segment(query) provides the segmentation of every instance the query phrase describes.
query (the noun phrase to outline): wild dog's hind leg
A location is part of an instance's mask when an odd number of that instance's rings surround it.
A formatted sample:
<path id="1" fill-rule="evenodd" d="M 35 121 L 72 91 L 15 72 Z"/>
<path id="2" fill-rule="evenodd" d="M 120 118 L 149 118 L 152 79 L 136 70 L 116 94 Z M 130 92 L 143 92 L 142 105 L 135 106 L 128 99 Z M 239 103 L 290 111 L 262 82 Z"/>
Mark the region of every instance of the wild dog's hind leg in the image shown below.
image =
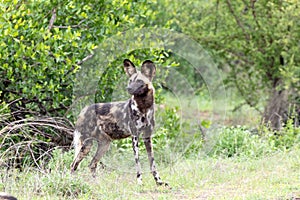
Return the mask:
<path id="1" fill-rule="evenodd" d="M 109 148 L 110 144 L 111 141 L 106 138 L 102 137 L 97 141 L 98 143 L 98 147 L 96 153 L 93 158 L 91 162 L 90 163 L 89 167 L 92 173 L 93 177 L 95 177 L 96 173 L 97 164 L 101 158 L 106 152 Z M 102 162 L 101 165 L 103 166 Z"/>
<path id="2" fill-rule="evenodd" d="M 156 169 L 154 158 L 154 156 L 152 144 L 151 137 L 149 136 L 150 137 L 143 138 L 144 143 L 147 151 L 148 157 L 150 164 L 150 169 L 153 176 L 155 180 L 157 185 L 163 185 L 168 186 L 168 184 L 163 182 L 160 177 L 159 174 Z"/>
<path id="3" fill-rule="evenodd" d="M 136 164 L 137 176 L 137 180 L 138 184 L 142 185 L 142 176 L 141 167 L 139 159 L 139 145 L 138 147 L 139 137 L 137 136 L 132 136 L 132 145 L 134 153 L 135 160 Z"/>
<path id="4" fill-rule="evenodd" d="M 85 140 L 82 137 L 79 132 L 77 134 L 75 130 L 74 140 L 75 150 L 75 156 L 73 161 L 71 165 L 71 172 L 73 172 L 78 168 L 79 164 L 86 156 L 89 152 L 91 148 L 93 143 L 92 139 L 89 138 Z M 79 136 L 75 135 L 78 134 L 79 134 Z"/>

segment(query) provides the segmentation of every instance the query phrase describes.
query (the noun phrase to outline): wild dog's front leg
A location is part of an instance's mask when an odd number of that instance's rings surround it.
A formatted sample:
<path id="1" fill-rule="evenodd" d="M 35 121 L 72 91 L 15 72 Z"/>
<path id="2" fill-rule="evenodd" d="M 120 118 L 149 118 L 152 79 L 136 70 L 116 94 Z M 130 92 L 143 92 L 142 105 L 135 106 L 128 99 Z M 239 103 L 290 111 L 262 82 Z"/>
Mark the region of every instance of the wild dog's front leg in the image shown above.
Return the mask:
<path id="1" fill-rule="evenodd" d="M 152 144 L 151 137 L 145 137 L 147 138 L 143 138 L 144 143 L 148 154 L 148 158 L 150 163 L 150 169 L 153 176 L 155 180 L 157 185 L 163 185 L 168 186 L 168 184 L 162 181 L 159 175 L 159 174 L 156 169 L 154 158 L 154 156 Z"/>
<path id="2" fill-rule="evenodd" d="M 142 178 L 141 167 L 139 159 L 139 145 L 138 147 L 139 137 L 137 136 L 132 136 L 132 143 L 134 154 L 136 164 L 137 176 L 137 180 L 138 184 L 142 184 Z"/>

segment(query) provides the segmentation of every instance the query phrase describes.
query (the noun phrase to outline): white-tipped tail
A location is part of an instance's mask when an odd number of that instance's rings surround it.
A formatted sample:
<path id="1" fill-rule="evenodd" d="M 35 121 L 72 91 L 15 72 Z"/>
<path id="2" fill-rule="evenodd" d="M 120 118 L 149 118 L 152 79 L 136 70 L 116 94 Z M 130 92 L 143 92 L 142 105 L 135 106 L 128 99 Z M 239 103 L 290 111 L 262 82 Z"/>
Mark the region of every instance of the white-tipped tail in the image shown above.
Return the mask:
<path id="1" fill-rule="evenodd" d="M 75 150 L 75 159 L 79 153 L 82 146 L 82 143 L 80 137 L 81 137 L 81 133 L 77 130 L 74 131 L 73 143 Z"/>

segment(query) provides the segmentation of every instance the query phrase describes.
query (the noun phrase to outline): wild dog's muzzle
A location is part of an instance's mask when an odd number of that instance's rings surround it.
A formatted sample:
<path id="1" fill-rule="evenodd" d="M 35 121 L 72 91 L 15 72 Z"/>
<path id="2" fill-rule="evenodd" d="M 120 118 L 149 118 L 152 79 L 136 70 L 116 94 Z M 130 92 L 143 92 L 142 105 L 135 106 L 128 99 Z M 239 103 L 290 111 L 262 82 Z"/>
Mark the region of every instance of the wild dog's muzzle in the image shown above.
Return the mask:
<path id="1" fill-rule="evenodd" d="M 141 95 L 145 94 L 148 90 L 148 88 L 146 84 L 142 81 L 138 81 L 130 83 L 127 87 L 127 92 L 128 90 L 129 94 L 134 95 Z"/>

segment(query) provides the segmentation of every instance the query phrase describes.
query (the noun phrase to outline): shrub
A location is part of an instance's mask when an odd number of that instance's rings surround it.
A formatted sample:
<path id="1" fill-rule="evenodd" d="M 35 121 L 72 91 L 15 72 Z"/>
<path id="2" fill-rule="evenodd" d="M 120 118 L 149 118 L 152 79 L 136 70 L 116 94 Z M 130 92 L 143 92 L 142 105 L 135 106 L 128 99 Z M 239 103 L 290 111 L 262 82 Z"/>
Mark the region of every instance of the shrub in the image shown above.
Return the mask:
<path id="1" fill-rule="evenodd" d="M 295 127 L 294 124 L 294 120 L 291 118 L 287 120 L 286 124 L 283 124 L 283 128 L 280 130 L 273 131 L 270 127 L 266 126 L 261 126 L 259 129 L 260 134 L 267 140 L 270 149 L 275 150 L 287 150 L 291 148 L 296 144 L 300 144 L 300 127 Z"/>
<path id="2" fill-rule="evenodd" d="M 259 128 L 257 133 L 254 133 L 245 127 L 241 126 L 225 128 L 220 129 L 218 134 L 213 138 L 216 142 L 210 150 L 209 155 L 214 156 L 220 156 L 231 157 L 238 156 L 257 157 L 278 151 L 283 151 L 291 149 L 295 145 L 300 143 L 300 127 L 293 127 L 293 121 L 290 119 L 281 131 L 274 131 L 269 127 L 263 125 Z"/>
<path id="3" fill-rule="evenodd" d="M 244 155 L 245 156 L 253 156 L 255 157 L 261 155 L 266 149 L 267 144 L 257 135 L 252 134 L 249 130 L 246 129 L 246 127 L 238 126 L 239 127 L 222 128 L 219 134 L 213 139 L 217 141 L 209 153 L 211 155 L 216 156 L 220 156 L 231 157 Z"/>

